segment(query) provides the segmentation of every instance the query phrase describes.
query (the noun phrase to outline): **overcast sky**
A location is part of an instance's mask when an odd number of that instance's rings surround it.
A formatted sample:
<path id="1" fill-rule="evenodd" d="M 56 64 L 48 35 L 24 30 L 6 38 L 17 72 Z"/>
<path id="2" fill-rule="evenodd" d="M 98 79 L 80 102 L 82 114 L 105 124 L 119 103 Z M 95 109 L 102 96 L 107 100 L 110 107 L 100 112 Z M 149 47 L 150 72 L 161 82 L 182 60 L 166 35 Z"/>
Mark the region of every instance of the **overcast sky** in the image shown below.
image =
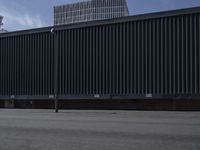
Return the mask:
<path id="1" fill-rule="evenodd" d="M 0 0 L 0 15 L 4 15 L 4 28 L 10 31 L 27 29 L 53 25 L 53 6 L 67 3 L 71 3 L 76 2 L 81 0 Z M 180 8 L 195 7 L 200 6 L 200 0 L 127 0 L 129 8 L 131 15 L 138 14 L 168 10 L 170 10 Z"/>

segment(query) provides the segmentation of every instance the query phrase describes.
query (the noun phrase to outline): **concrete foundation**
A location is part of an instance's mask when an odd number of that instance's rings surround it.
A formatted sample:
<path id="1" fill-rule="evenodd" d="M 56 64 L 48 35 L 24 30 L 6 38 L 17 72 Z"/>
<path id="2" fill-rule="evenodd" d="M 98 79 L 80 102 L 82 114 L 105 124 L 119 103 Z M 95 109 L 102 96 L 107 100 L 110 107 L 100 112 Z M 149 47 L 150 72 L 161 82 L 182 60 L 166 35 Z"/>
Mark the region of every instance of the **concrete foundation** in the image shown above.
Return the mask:
<path id="1" fill-rule="evenodd" d="M 200 100 L 60 100 L 59 103 L 59 108 L 62 109 L 92 109 L 117 110 L 200 110 Z M 0 101 L 0 107 L 3 108 L 27 108 L 46 109 L 53 109 L 54 107 L 54 101 L 52 100 L 23 100 L 12 101 L 8 100 L 9 101 Z"/>

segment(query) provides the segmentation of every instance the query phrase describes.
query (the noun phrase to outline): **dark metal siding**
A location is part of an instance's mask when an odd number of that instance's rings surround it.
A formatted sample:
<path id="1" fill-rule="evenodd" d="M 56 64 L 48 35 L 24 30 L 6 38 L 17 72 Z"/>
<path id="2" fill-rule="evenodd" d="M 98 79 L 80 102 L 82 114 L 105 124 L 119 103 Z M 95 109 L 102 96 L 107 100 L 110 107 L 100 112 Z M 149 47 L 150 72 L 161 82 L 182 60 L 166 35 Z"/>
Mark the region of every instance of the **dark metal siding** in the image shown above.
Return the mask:
<path id="1" fill-rule="evenodd" d="M 59 56 L 60 60 L 59 65 L 60 66 L 59 73 L 59 95 L 92 95 L 96 94 L 117 95 L 144 95 L 148 94 L 159 95 L 196 95 L 200 94 L 200 53 L 199 39 L 200 25 L 200 14 L 195 14 L 185 15 L 133 21 L 99 26 L 58 31 L 57 33 L 59 37 Z"/>
<path id="2" fill-rule="evenodd" d="M 63 99 L 68 99 L 101 98 L 143 98 L 152 96 L 156 98 L 169 97 L 200 97 L 200 14 L 199 12 L 169 16 L 156 15 L 158 17 L 134 20 L 130 18 L 129 20 L 91 26 L 82 26 L 75 28 L 70 28 L 56 27 L 54 34 L 47 32 L 30 33 L 8 36 L 4 35 L 0 37 L 0 97 L 7 96 L 22 96 L 27 95 L 27 98 L 37 96 L 41 98 L 50 98 L 49 95 L 56 95 L 58 90 L 58 98 Z M 59 52 L 57 57 L 55 52 Z"/>
<path id="3" fill-rule="evenodd" d="M 54 44 L 52 35 L 49 33 L 40 33 L 36 34 L 23 35 L 8 37 L 0 38 L 0 95 L 5 96 L 28 95 L 34 95 L 32 96 L 54 94 L 53 87 L 54 89 L 54 73 L 53 75 L 54 68 L 53 64 L 54 64 L 53 52 L 54 49 L 53 44 Z"/>

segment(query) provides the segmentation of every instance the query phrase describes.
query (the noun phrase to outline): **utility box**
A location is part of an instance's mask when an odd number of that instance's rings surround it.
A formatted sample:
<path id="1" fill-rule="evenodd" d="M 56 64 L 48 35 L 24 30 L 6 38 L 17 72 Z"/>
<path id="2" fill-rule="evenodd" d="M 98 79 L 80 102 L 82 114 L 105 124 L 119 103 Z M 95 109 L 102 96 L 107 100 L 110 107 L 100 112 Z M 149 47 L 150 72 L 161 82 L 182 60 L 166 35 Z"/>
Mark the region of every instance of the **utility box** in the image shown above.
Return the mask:
<path id="1" fill-rule="evenodd" d="M 14 108 L 15 106 L 14 100 L 5 100 L 4 103 L 4 107 L 7 108 Z"/>

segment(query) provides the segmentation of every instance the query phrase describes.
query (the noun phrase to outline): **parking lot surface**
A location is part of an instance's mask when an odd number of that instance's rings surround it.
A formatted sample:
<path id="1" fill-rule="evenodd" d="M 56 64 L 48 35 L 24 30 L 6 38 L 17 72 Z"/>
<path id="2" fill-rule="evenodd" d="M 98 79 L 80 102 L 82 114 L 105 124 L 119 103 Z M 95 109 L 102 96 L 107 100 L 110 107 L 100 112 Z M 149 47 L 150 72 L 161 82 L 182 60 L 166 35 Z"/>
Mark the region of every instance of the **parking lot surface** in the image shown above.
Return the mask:
<path id="1" fill-rule="evenodd" d="M 1 109 L 0 112 L 0 150 L 200 150 L 200 112 L 190 112 L 140 111 L 122 111 L 90 110 L 62 110 L 57 114 L 52 110 L 29 110 Z"/>

